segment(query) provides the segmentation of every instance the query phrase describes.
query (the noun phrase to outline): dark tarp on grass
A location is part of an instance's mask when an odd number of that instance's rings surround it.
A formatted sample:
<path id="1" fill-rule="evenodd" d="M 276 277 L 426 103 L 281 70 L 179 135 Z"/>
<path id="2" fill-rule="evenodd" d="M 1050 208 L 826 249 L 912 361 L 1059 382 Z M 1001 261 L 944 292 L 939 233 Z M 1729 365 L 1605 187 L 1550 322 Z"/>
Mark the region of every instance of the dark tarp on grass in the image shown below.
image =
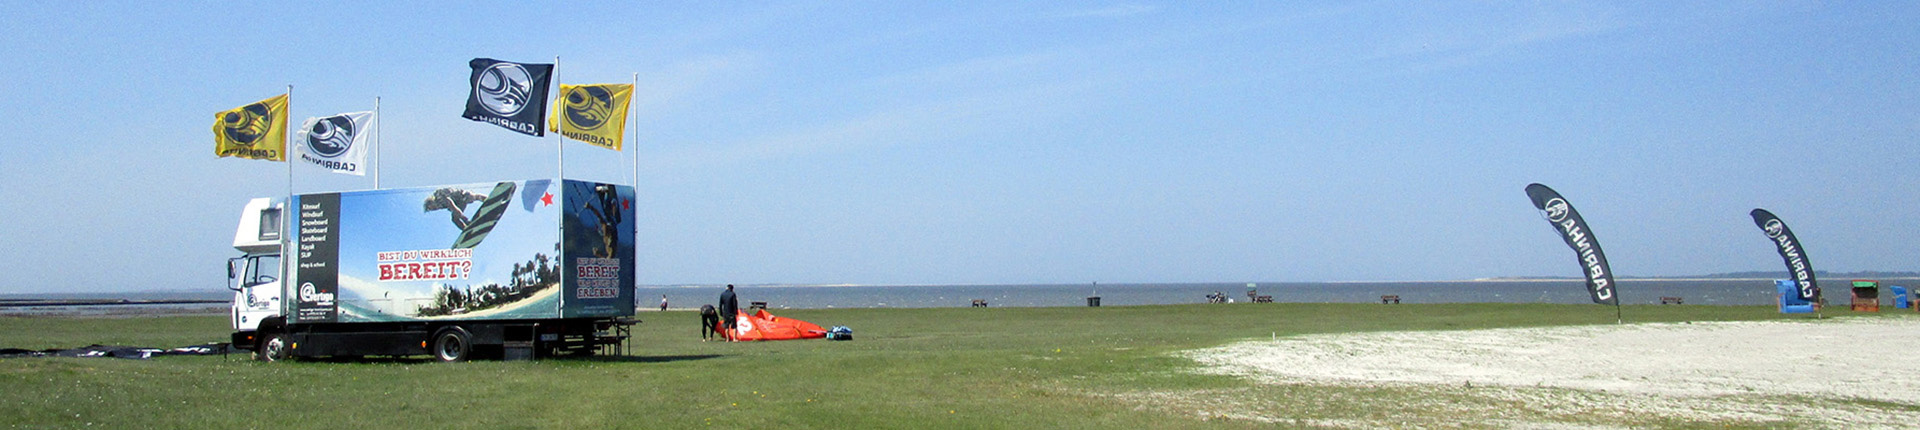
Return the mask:
<path id="1" fill-rule="evenodd" d="M 187 346 L 167 349 L 121 346 L 95 345 L 71 349 L 28 350 L 13 348 L 0 348 L 0 358 L 39 357 L 105 357 L 135 359 L 147 359 L 154 356 L 173 355 L 212 355 L 230 352 L 228 343 Z"/>

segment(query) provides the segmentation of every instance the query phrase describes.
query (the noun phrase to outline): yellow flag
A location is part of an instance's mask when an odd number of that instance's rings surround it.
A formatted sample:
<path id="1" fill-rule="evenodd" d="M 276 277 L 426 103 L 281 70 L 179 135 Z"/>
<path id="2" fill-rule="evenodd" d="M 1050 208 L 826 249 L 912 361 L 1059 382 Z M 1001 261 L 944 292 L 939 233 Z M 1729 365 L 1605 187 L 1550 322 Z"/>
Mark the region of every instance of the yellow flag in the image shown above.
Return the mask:
<path id="1" fill-rule="evenodd" d="M 216 121 L 212 127 L 216 142 L 216 155 L 220 157 L 235 157 L 274 161 L 285 161 L 288 96 L 284 94 L 216 114 Z"/>
<path id="2" fill-rule="evenodd" d="M 554 103 L 553 113 L 549 117 L 549 129 L 572 139 L 619 151 L 622 147 L 622 141 L 633 84 L 609 84 L 571 85 L 561 84 L 560 103 Z"/>

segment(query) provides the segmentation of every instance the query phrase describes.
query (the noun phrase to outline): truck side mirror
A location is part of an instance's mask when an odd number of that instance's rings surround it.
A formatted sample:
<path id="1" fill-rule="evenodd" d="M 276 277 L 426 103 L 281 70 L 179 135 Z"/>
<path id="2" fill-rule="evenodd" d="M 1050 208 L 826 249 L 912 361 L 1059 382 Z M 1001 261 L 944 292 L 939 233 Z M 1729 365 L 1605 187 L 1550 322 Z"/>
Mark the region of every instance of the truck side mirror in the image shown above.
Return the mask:
<path id="1" fill-rule="evenodd" d="M 244 263 L 245 258 L 242 257 L 229 258 L 229 263 L 227 267 L 228 271 L 228 285 L 230 290 L 239 291 L 240 289 L 236 280 L 239 265 Z"/>

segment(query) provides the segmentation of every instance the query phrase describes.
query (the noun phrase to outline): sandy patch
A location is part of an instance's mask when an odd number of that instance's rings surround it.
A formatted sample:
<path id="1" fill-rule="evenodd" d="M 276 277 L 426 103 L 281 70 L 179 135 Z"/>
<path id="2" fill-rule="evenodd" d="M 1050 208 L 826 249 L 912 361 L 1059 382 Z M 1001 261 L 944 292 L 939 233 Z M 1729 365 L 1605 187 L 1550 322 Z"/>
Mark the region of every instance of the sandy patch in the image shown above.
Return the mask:
<path id="1" fill-rule="evenodd" d="M 1264 384 L 1363 387 L 1395 386 L 1488 401 L 1519 404 L 1539 418 L 1569 407 L 1625 417 L 1665 416 L 1688 421 L 1797 422 L 1823 427 L 1920 427 L 1920 361 L 1920 317 L 1753 322 L 1670 323 L 1512 329 L 1312 335 L 1241 343 L 1184 354 L 1203 365 L 1202 372 L 1242 376 Z"/>

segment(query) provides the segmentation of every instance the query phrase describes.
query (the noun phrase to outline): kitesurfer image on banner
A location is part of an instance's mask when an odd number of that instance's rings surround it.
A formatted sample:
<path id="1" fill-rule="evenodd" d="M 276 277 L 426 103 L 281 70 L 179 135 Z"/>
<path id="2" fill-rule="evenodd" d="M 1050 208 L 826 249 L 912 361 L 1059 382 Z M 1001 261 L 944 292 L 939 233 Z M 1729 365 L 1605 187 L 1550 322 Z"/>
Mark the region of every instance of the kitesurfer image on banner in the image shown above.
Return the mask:
<path id="1" fill-rule="evenodd" d="M 449 187 L 437 190 L 423 202 L 423 209 L 427 212 L 442 210 L 449 212 L 451 221 L 457 229 L 465 229 L 472 223 L 466 213 L 467 208 L 471 203 L 483 200 L 487 197 L 477 193 L 457 188 Z"/>

